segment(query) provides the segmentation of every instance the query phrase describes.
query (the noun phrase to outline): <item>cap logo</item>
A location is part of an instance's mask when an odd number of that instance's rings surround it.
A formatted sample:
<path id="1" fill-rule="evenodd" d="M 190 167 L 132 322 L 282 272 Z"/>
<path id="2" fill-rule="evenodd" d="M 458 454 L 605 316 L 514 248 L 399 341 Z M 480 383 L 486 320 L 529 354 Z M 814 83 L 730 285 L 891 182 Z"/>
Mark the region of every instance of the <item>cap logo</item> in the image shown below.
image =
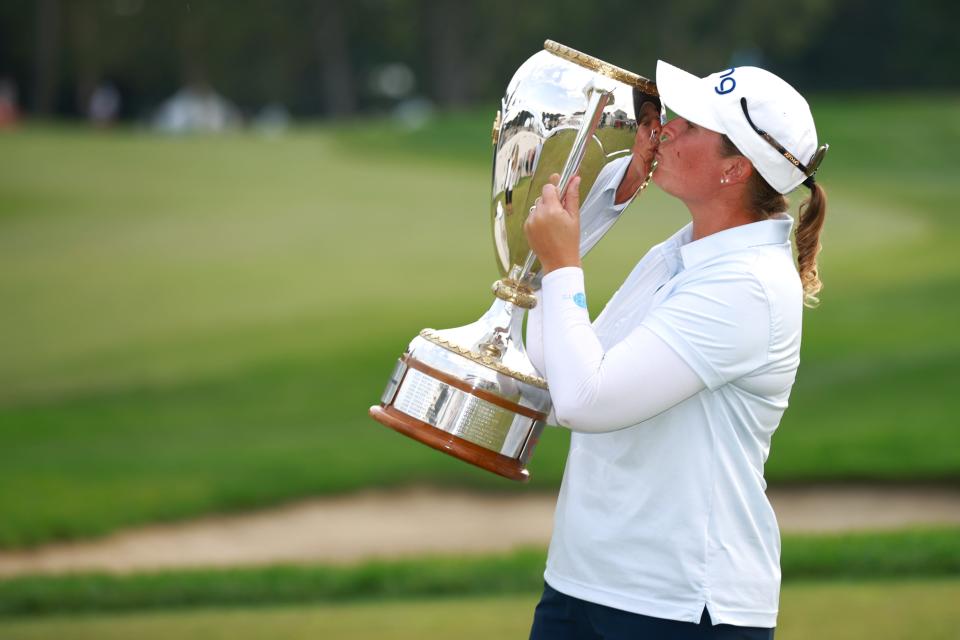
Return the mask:
<path id="1" fill-rule="evenodd" d="M 721 79 L 719 84 L 715 88 L 715 93 L 722 95 L 732 92 L 736 86 L 736 81 L 732 76 L 736 68 L 731 68 L 727 71 L 719 76 Z"/>

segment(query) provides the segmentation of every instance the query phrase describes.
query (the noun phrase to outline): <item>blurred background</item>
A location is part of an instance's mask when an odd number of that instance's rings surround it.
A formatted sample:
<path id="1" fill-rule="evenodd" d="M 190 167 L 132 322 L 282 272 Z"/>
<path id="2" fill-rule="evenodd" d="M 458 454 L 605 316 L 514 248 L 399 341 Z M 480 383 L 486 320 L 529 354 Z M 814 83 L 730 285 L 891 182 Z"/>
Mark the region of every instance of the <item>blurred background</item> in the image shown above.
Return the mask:
<path id="1" fill-rule="evenodd" d="M 548 37 L 649 77 L 660 57 L 702 76 L 734 65 L 761 65 L 791 81 L 808 99 L 829 154 L 818 175 L 831 197 L 823 240 L 821 308 L 806 312 L 802 364 L 789 409 L 775 437 L 765 473 L 783 529 L 784 583 L 777 637 L 959 638 L 954 606 L 960 599 L 960 263 L 958 218 L 960 122 L 959 5 L 941 0 L 635 3 L 614 2 L 307 1 L 5 0 L 0 6 L 0 635 L 6 637 L 525 637 L 539 591 L 552 507 L 568 444 L 563 430 L 548 429 L 532 462 L 532 482 L 517 486 L 399 436 L 368 418 L 397 356 L 421 328 L 463 326 L 490 306 L 489 285 L 497 277 L 489 224 L 490 125 L 510 76 Z M 683 207 L 652 187 L 584 262 L 594 317 L 645 250 L 689 220 Z M 524 514 L 545 510 L 546 528 L 498 547 L 468 542 L 482 524 L 443 505 L 481 512 L 505 532 L 519 528 Z M 444 541 L 396 551 L 387 508 L 417 538 L 460 521 L 463 547 Z M 252 547 L 277 546 L 277 555 L 220 557 L 216 550 L 250 533 L 231 528 L 249 515 L 263 521 Z M 352 552 L 349 542 L 370 534 L 385 544 Z"/>

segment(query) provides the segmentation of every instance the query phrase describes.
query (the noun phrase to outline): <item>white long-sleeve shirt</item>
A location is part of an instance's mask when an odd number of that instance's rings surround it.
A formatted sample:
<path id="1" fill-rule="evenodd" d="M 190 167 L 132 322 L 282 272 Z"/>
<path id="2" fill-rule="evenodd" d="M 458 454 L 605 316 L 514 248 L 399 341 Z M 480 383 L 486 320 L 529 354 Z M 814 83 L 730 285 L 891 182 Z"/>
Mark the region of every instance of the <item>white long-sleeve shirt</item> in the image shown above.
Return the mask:
<path id="1" fill-rule="evenodd" d="M 690 225 L 653 249 L 641 260 L 592 326 L 589 320 L 581 269 L 563 268 L 544 276 L 539 306 L 528 317 L 527 353 L 549 383 L 557 422 L 573 429 L 544 579 L 556 590 L 593 602 L 656 617 L 697 622 L 705 605 L 715 624 L 772 627 L 776 625 L 780 580 L 780 539 L 776 519 L 765 494 L 763 471 L 773 433 L 786 407 L 799 360 L 802 290 L 788 244 L 792 219 L 786 216 L 729 229 L 691 243 Z"/>

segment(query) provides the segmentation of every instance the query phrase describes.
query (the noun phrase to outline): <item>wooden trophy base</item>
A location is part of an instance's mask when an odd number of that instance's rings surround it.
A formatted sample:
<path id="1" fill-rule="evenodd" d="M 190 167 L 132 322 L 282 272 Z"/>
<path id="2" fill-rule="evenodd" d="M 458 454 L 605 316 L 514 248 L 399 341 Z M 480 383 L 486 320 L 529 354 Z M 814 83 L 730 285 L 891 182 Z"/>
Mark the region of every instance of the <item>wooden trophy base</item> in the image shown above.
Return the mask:
<path id="1" fill-rule="evenodd" d="M 390 406 L 373 405 L 369 410 L 369 415 L 379 422 L 403 434 L 435 449 L 511 480 L 525 482 L 529 480 L 529 473 L 519 460 L 502 455 L 461 438 L 405 414 Z"/>

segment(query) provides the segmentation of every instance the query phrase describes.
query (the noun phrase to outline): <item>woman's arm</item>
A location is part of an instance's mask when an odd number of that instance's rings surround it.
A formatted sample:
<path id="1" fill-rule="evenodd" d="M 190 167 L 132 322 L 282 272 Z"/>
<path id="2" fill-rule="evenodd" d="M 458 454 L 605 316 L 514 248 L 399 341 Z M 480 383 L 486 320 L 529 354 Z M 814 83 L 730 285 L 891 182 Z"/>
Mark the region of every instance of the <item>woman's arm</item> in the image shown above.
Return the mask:
<path id="1" fill-rule="evenodd" d="M 524 344 L 528 358 L 537 370 L 543 375 L 545 371 L 545 366 L 543 356 L 542 325 L 542 320 L 543 316 L 542 309 L 542 295 L 540 291 L 535 292 L 537 300 L 537 305 L 528 311 L 526 322 L 526 331 Z"/>
<path id="2" fill-rule="evenodd" d="M 645 421 L 705 389 L 704 382 L 677 353 L 651 331 L 641 326 L 607 351 L 603 349 L 589 320 L 584 293 L 582 270 L 573 266 L 552 271 L 543 279 L 541 323 L 542 327 L 542 357 L 558 423 L 575 431 L 597 433 L 617 430 Z"/>
<path id="3" fill-rule="evenodd" d="M 609 162 L 601 171 L 581 207 L 580 220 L 580 254 L 585 255 L 606 233 L 629 203 L 629 199 L 621 202 L 616 202 L 616 195 L 636 161 L 634 155 Z M 543 374 L 544 370 L 542 335 L 542 293 L 538 289 L 535 293 L 537 300 L 537 306 L 529 311 L 527 317 L 525 346 L 528 356 L 535 367 Z M 559 175 L 553 174 L 550 181 L 559 180 Z"/>

